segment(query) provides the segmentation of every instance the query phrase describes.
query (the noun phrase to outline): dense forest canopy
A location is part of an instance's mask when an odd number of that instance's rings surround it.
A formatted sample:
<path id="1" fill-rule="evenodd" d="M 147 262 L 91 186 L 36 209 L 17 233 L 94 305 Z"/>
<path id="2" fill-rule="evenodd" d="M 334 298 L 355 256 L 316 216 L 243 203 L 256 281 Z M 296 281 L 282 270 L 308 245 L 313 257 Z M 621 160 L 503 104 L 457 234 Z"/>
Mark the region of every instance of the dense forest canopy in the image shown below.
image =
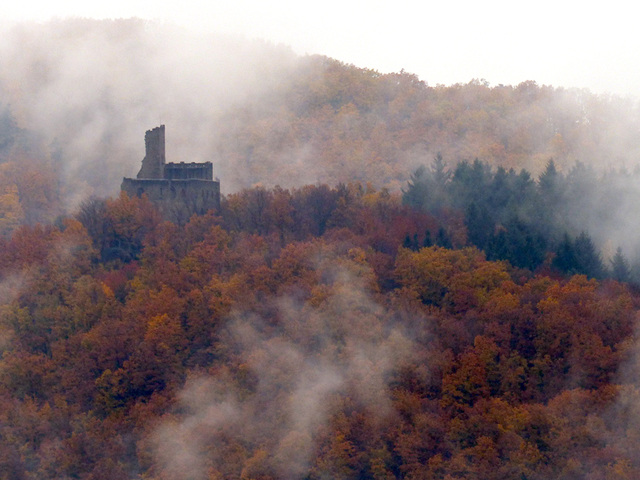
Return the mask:
<path id="1" fill-rule="evenodd" d="M 403 195 L 403 203 L 438 217 L 451 210 L 463 212 L 468 242 L 486 252 L 489 259 L 510 261 L 514 266 L 535 270 L 548 260 L 547 252 L 555 252 L 551 265 L 567 273 L 581 273 L 598 279 L 606 275 L 607 260 L 623 265 L 622 252 L 628 252 L 636 266 L 623 276 L 627 281 L 634 277 L 636 282 L 640 280 L 637 262 L 640 243 L 634 213 L 640 204 L 639 171 L 631 173 L 624 169 L 597 174 L 595 170 L 579 162 L 564 175 L 558 171 L 554 161 L 550 160 L 536 181 L 525 168 L 518 172 L 498 167 L 494 171 L 488 163 L 463 161 L 450 169 L 439 154 L 429 167 L 423 165 L 412 174 Z M 415 241 L 408 246 L 418 246 Z"/>
<path id="2" fill-rule="evenodd" d="M 640 474 L 636 421 L 640 404 L 635 331 L 640 298 L 636 290 L 613 279 L 594 280 L 584 275 L 566 276 L 549 262 L 536 272 L 489 260 L 483 252 L 466 244 L 468 231 L 461 213 L 433 215 L 402 204 L 400 195 L 354 183 L 333 188 L 316 184 L 291 190 L 258 187 L 227 196 L 219 215 L 195 216 L 184 227 L 162 221 L 146 199 L 119 198 L 86 202 L 76 216 L 63 219 L 53 226 L 20 226 L 0 249 L 1 296 L 0 425 L 0 470 L 4 478 L 161 479 L 391 478 L 462 479 L 633 478 Z M 406 238 L 423 240 L 423 232 L 435 232 L 433 246 L 402 246 Z"/>
<path id="3" fill-rule="evenodd" d="M 0 49 L 9 62 L 0 64 L 0 477 L 13 480 L 68 479 L 372 479 L 639 479 L 640 372 L 637 322 L 640 305 L 639 237 L 634 221 L 640 196 L 637 186 L 640 119 L 635 101 L 527 82 L 514 86 L 491 86 L 481 81 L 435 87 L 409 73 L 382 74 L 324 57 L 297 57 L 285 48 L 214 37 L 194 37 L 141 21 L 100 22 L 75 20 L 12 28 Z M 131 175 L 142 157 L 141 133 L 160 118 L 177 126 L 171 160 L 213 160 L 226 192 L 220 209 L 177 225 L 163 220 L 148 199 L 115 195 L 122 176 Z"/>

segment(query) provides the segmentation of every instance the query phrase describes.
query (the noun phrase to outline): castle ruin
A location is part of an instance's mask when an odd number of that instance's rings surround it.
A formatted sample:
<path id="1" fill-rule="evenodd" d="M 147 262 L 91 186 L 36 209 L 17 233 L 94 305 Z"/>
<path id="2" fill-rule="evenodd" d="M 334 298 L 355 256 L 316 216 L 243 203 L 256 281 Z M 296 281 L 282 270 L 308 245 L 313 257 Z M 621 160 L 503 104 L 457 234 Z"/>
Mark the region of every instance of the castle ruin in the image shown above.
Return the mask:
<path id="1" fill-rule="evenodd" d="M 146 153 L 136 179 L 124 178 L 120 189 L 130 196 L 142 197 L 144 194 L 156 206 L 165 219 L 181 224 L 186 223 L 193 214 L 203 214 L 210 210 L 218 210 L 220 205 L 220 186 L 219 181 L 213 179 L 213 170 L 211 162 L 198 163 L 166 163 L 165 154 L 165 125 L 160 126 L 145 132 L 145 147 Z"/>

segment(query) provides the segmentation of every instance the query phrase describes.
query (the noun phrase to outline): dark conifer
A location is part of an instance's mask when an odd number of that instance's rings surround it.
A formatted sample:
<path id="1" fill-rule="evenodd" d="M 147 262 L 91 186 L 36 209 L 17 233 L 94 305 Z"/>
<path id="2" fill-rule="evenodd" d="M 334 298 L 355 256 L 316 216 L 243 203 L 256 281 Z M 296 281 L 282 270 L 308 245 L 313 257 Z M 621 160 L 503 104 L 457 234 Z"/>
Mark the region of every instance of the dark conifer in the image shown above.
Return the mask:
<path id="1" fill-rule="evenodd" d="M 512 194 L 509 183 L 509 177 L 506 170 L 502 167 L 499 167 L 493 177 L 488 198 L 488 205 L 491 210 L 497 212 L 502 212 L 508 204 Z"/>
<path id="2" fill-rule="evenodd" d="M 440 227 L 437 233 L 436 238 L 436 245 L 447 249 L 451 249 L 453 246 L 448 234 L 447 233 L 443 227 Z"/>
<path id="3" fill-rule="evenodd" d="M 614 280 L 621 282 L 628 282 L 630 279 L 630 274 L 631 272 L 628 260 L 626 258 L 622 253 L 622 249 L 618 246 L 616 253 L 611 261 L 611 275 Z"/>
<path id="4" fill-rule="evenodd" d="M 443 158 L 439 151 L 433 161 L 431 169 L 432 173 L 432 177 L 436 185 L 442 187 L 446 185 L 450 179 L 452 174 L 453 173 L 446 168 L 446 163 Z"/>
<path id="5" fill-rule="evenodd" d="M 430 230 L 426 230 L 425 237 L 423 243 L 423 247 L 431 247 L 433 244 L 432 237 L 431 239 L 431 234 Z"/>
<path id="6" fill-rule="evenodd" d="M 476 203 L 471 203 L 466 210 L 465 222 L 468 238 L 471 243 L 480 249 L 486 249 L 490 238 L 494 231 L 495 225 L 486 207 L 477 205 Z"/>
<path id="7" fill-rule="evenodd" d="M 577 272 L 577 262 L 574 245 L 567 233 L 565 233 L 562 240 L 555 253 L 555 257 L 552 263 L 553 267 L 562 272 L 572 274 Z"/>
<path id="8" fill-rule="evenodd" d="M 584 231 L 575 239 L 574 246 L 578 273 L 581 273 L 593 278 L 601 278 L 603 275 L 604 269 L 600 255 L 597 251 L 589 235 Z"/>
<path id="9" fill-rule="evenodd" d="M 498 233 L 492 236 L 488 244 L 486 251 L 487 259 L 490 260 L 505 260 L 509 258 L 509 248 L 507 240 L 507 236 L 505 230 L 501 229 Z"/>
<path id="10" fill-rule="evenodd" d="M 556 169 L 553 159 L 550 159 L 547 164 L 544 172 L 539 176 L 538 183 L 538 188 L 543 196 L 552 200 L 556 201 L 561 189 L 562 176 Z"/>
<path id="11" fill-rule="evenodd" d="M 409 234 L 407 234 L 403 242 L 403 248 L 408 249 L 412 249 L 412 242 Z"/>
<path id="12" fill-rule="evenodd" d="M 406 190 L 402 190 L 402 203 L 417 209 L 424 210 L 427 203 L 427 199 L 430 191 L 430 181 L 429 174 L 425 166 L 421 164 L 410 176 Z"/>

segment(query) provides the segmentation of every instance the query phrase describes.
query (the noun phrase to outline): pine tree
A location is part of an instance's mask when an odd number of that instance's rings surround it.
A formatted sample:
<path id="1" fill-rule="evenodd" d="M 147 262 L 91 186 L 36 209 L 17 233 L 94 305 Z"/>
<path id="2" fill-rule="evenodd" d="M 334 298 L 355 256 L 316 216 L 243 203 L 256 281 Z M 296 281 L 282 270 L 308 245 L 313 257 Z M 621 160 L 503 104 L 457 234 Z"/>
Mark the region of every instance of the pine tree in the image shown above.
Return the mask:
<path id="1" fill-rule="evenodd" d="M 477 206 L 476 203 L 471 203 L 467 209 L 465 219 L 465 224 L 467 228 L 467 233 L 469 241 L 478 248 L 483 250 L 486 249 L 495 227 L 494 222 L 485 206 Z"/>
<path id="2" fill-rule="evenodd" d="M 503 228 L 498 233 L 492 236 L 487 246 L 486 253 L 488 260 L 504 260 L 508 259 L 510 255 L 506 232 Z"/>
<path id="3" fill-rule="evenodd" d="M 430 230 L 426 230 L 425 237 L 423 243 L 423 247 L 431 247 L 433 244 L 432 237 L 431 239 L 431 234 Z"/>
<path id="4" fill-rule="evenodd" d="M 431 169 L 433 178 L 436 184 L 440 186 L 444 186 L 450 179 L 452 174 L 446 167 L 446 163 L 443 158 L 439 151 L 433 161 Z"/>
<path id="5" fill-rule="evenodd" d="M 440 227 L 437 233 L 436 238 L 436 242 L 435 240 L 436 245 L 447 249 L 451 249 L 453 248 L 452 243 L 449 237 L 449 236 L 443 227 Z"/>
<path id="6" fill-rule="evenodd" d="M 428 170 L 423 164 L 411 174 L 407 185 L 407 189 L 402 191 L 402 203 L 417 209 L 424 210 L 428 202 L 428 196 L 431 190 L 431 181 Z"/>
<path id="7" fill-rule="evenodd" d="M 539 176 L 538 183 L 538 187 L 542 195 L 549 200 L 556 201 L 561 190 L 561 185 L 563 178 L 556 168 L 553 159 L 550 159 L 547 164 L 544 172 Z"/>
<path id="8" fill-rule="evenodd" d="M 555 253 L 555 257 L 552 263 L 553 267 L 564 273 L 576 273 L 577 269 L 577 262 L 574 244 L 567 233 L 565 233 L 562 240 Z"/>
<path id="9" fill-rule="evenodd" d="M 544 261 L 546 245 L 545 239 L 539 234 L 533 228 L 517 218 L 513 218 L 507 224 L 507 236 L 509 247 L 510 255 L 507 259 L 515 266 L 533 271 Z"/>
<path id="10" fill-rule="evenodd" d="M 590 277 L 597 278 L 601 278 L 603 275 L 604 269 L 600 255 L 597 251 L 589 235 L 583 231 L 576 239 L 574 243 L 574 247 L 578 273 L 582 273 Z"/>
<path id="11" fill-rule="evenodd" d="M 408 249 L 413 249 L 412 246 L 412 242 L 409 234 L 407 234 L 403 242 L 403 248 Z"/>
<path id="12" fill-rule="evenodd" d="M 561 226 L 560 213 L 561 209 L 565 206 L 562 200 L 565 185 L 564 178 L 557 170 L 554 162 L 551 158 L 547 164 L 545 171 L 538 178 L 537 192 L 538 196 L 536 203 L 539 210 L 546 212 L 543 218 L 538 227 L 548 236 L 555 234 Z"/>
<path id="13" fill-rule="evenodd" d="M 628 282 L 630 279 L 630 274 L 631 272 L 628 260 L 626 258 L 623 254 L 622 249 L 618 246 L 616 253 L 611 261 L 611 275 L 614 280 L 621 282 Z"/>

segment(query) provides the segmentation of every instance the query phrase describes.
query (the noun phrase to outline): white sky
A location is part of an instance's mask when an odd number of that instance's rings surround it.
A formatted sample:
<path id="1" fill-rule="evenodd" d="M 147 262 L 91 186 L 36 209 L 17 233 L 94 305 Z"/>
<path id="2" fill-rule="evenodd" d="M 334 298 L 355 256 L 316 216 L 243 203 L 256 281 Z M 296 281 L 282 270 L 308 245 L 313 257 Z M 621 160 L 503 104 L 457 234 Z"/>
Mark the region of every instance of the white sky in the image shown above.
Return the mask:
<path id="1" fill-rule="evenodd" d="M 467 82 L 473 78 L 484 78 L 491 84 L 517 84 L 527 79 L 555 86 L 588 88 L 595 92 L 640 95 L 640 37 L 637 26 L 640 22 L 632 2 L 616 0 L 605 2 L 542 0 L 524 2 L 491 0 L 391 1 L 326 0 L 321 2 L 278 0 L 178 0 L 174 1 L 104 0 L 98 3 L 90 0 L 24 0 L 4 3 L 0 8 L 0 21 L 46 20 L 52 17 L 128 18 L 132 16 L 172 22 L 195 29 L 237 34 L 289 45 L 299 54 L 317 53 L 385 73 L 403 69 L 416 74 L 431 85 Z"/>

